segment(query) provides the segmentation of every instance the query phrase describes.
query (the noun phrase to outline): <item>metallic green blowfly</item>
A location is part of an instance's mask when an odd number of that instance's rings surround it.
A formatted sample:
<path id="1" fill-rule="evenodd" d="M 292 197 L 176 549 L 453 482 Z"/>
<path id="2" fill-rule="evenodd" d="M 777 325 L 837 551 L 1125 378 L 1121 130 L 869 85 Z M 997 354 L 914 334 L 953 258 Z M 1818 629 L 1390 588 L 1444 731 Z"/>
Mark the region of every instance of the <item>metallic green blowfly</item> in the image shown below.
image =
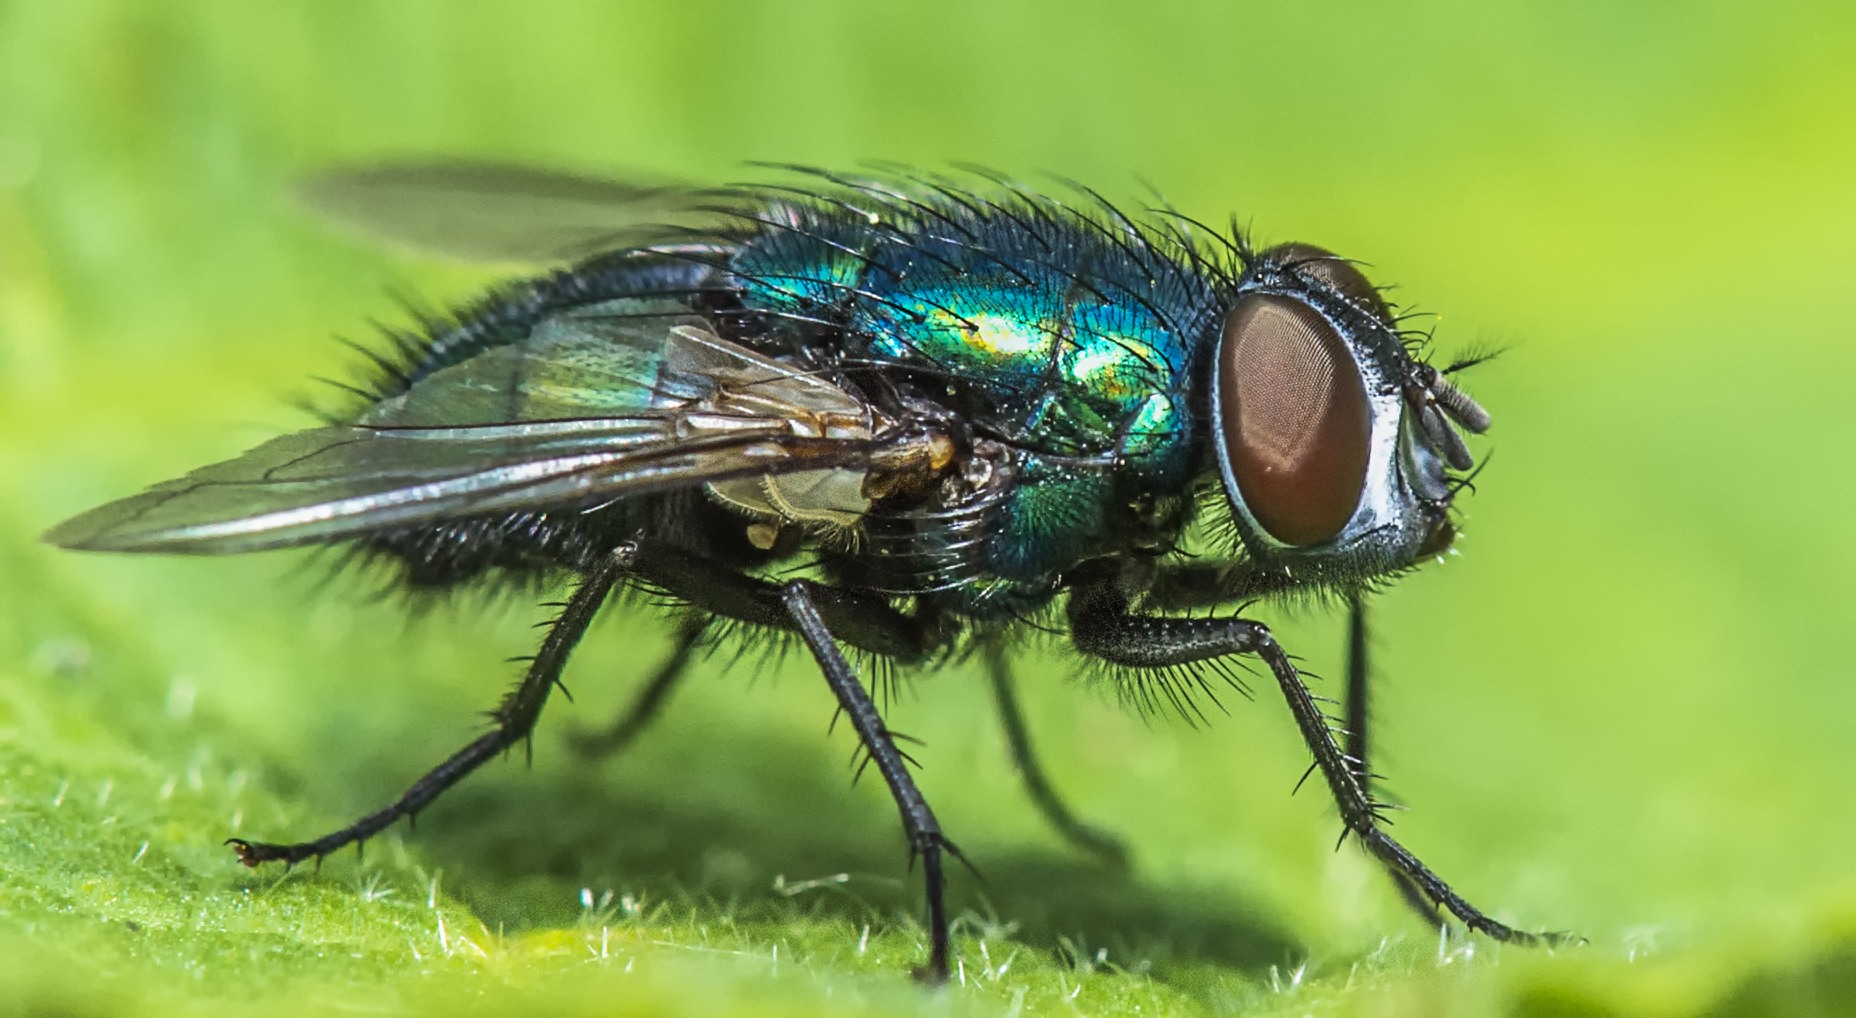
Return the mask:
<path id="1" fill-rule="evenodd" d="M 1422 342 L 1351 262 L 1304 243 L 1259 250 L 1167 211 L 1131 218 L 1088 191 L 1075 208 L 1002 179 L 971 185 L 914 173 L 872 179 L 802 170 L 804 184 L 709 191 L 637 187 L 510 167 L 439 163 L 336 172 L 307 188 L 313 204 L 393 236 L 477 255 L 562 260 L 568 267 L 509 284 L 397 341 L 353 413 L 73 518 L 46 534 L 58 546 L 104 551 L 230 553 L 308 544 L 344 546 L 422 590 L 565 574 L 577 584 L 493 726 L 383 809 L 323 838 L 289 844 L 230 841 L 246 865 L 313 859 L 376 834 L 528 735 L 590 620 L 615 590 L 638 589 L 679 606 L 679 643 L 625 717 L 585 749 L 615 749 L 650 719 L 697 649 L 727 635 L 798 634 L 893 795 L 926 881 L 931 951 L 922 975 L 939 981 L 949 972 L 942 853 L 960 856 L 912 779 L 907 759 L 840 645 L 906 670 L 974 652 L 988 662 L 1013 750 L 1038 806 L 1079 846 L 1120 861 L 1121 844 L 1070 815 L 1032 759 L 1005 662 L 1008 641 L 1034 626 L 1065 626 L 1076 652 L 1102 663 L 1137 705 L 1189 712 L 1222 681 L 1243 690 L 1228 661 L 1253 654 L 1277 683 L 1352 836 L 1384 864 L 1412 904 L 1506 942 L 1542 939 L 1490 919 L 1386 833 L 1367 762 L 1364 596 L 1452 542 L 1451 503 L 1475 463 L 1459 432 L 1484 432 L 1489 415 L 1422 358 Z M 1346 601 L 1352 613 L 1348 716 L 1338 729 L 1266 626 L 1241 616 L 1248 602 L 1313 594 Z M 1184 551 L 1189 527 L 1211 536 L 1215 556 Z"/>

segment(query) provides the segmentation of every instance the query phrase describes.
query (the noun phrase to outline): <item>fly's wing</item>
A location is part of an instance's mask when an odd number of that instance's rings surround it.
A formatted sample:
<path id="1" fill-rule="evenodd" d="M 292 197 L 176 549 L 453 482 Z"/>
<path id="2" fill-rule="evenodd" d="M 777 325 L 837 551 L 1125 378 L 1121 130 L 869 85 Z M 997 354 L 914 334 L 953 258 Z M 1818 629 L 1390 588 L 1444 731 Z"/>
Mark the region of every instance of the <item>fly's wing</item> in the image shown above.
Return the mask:
<path id="1" fill-rule="evenodd" d="M 523 343 L 497 348 L 420 380 L 404 395 L 377 405 L 352 425 L 317 428 L 277 438 L 235 458 L 75 517 L 44 535 L 54 545 L 92 550 L 226 553 L 341 540 L 376 530 L 504 511 L 595 506 L 625 496 L 735 479 L 821 470 L 867 472 L 917 439 L 885 437 L 888 423 L 852 393 L 688 324 L 679 324 L 636 301 L 619 301 L 562 315 L 545 322 Z"/>
<path id="2" fill-rule="evenodd" d="M 479 262 L 547 262 L 575 259 L 606 250 L 646 246 L 714 234 L 750 206 L 745 199 L 668 183 L 625 183 L 508 164 L 453 161 L 377 165 L 336 169 L 308 179 L 296 189 L 301 202 L 336 221 L 368 235 L 430 253 Z"/>

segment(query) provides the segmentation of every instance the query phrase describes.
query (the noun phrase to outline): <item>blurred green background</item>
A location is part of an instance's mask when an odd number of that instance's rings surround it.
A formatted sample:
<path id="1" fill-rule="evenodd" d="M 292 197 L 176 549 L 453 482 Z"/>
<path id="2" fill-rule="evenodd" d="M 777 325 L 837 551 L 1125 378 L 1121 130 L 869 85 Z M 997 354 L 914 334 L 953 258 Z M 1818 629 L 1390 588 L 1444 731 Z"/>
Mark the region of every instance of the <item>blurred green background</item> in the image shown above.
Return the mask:
<path id="1" fill-rule="evenodd" d="M 1851 530 L 1856 246 L 1856 7 L 1835 3 L 1406 2 L 1385 4 L 303 3 L 0 1 L 0 1013 L 308 1012 L 377 1008 L 453 1013 L 824 1014 L 1844 1014 L 1856 1009 L 1856 684 L 1856 536 Z M 1266 694 L 1202 729 L 1132 716 L 1039 646 L 1022 664 L 1030 721 L 1057 783 L 1083 814 L 1132 839 L 1134 876 L 1108 875 L 1055 840 L 1020 795 L 978 671 L 952 668 L 917 681 L 893 723 L 926 741 L 921 785 L 987 881 L 955 873 L 962 979 L 942 998 L 907 984 L 922 938 L 896 817 L 880 782 L 848 783 L 849 731 L 825 735 L 831 699 L 808 666 L 709 663 L 632 755 L 596 769 L 576 765 L 561 736 L 608 716 L 666 644 L 650 612 L 611 612 L 582 648 L 536 742 L 533 770 L 513 760 L 473 776 L 419 824 L 309 873 L 245 872 L 219 838 L 308 836 L 377 806 L 472 734 L 534 640 L 530 604 L 459 605 L 416 618 L 297 552 L 203 561 L 62 554 L 35 541 L 52 522 L 307 423 L 290 401 L 357 360 L 333 340 L 404 320 L 395 294 L 445 305 L 496 277 L 367 248 L 324 230 L 283 198 L 292 179 L 330 162 L 438 153 L 718 181 L 743 178 L 742 160 L 980 162 L 1035 180 L 1048 171 L 1130 198 L 1148 181 L 1188 213 L 1342 251 L 1437 320 L 1441 349 L 1509 348 L 1465 380 L 1496 418 L 1460 555 L 1405 580 L 1378 607 L 1380 766 L 1404 803 L 1396 834 L 1471 898 L 1512 923 L 1583 933 L 1589 944 L 1553 954 L 1437 940 L 1351 845 L 1318 787 L 1290 794 L 1308 759 L 1278 698 Z M 1290 648 L 1338 675 L 1338 620 L 1263 610 Z"/>

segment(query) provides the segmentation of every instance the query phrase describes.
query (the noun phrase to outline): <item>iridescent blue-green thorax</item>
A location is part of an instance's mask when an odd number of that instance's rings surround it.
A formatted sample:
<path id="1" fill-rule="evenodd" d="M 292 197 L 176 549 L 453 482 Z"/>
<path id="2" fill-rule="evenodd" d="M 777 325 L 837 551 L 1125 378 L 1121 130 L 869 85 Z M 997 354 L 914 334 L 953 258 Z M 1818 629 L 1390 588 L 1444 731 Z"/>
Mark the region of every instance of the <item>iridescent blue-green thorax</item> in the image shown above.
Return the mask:
<path id="1" fill-rule="evenodd" d="M 906 370 L 922 381 L 925 395 L 959 413 L 979 434 L 1012 449 L 1016 479 L 989 537 L 988 571 L 1010 580 L 1035 581 L 1126 538 L 1125 504 L 1137 494 L 1181 495 L 1200 466 L 1205 432 L 1194 394 L 1219 324 L 1219 300 L 1209 279 L 1131 228 L 1124 231 L 1050 209 L 971 207 L 949 202 L 914 217 L 816 205 L 779 206 L 765 230 L 747 239 L 730 262 L 749 307 L 807 324 L 829 323 L 843 330 L 842 358 Z"/>

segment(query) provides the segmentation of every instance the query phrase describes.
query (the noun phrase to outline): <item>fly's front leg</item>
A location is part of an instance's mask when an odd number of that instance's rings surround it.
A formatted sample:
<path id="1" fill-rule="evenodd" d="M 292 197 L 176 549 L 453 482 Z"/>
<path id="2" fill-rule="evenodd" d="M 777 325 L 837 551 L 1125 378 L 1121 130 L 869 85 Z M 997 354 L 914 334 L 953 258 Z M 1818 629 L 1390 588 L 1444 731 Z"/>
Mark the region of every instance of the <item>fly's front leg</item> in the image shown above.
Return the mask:
<path id="1" fill-rule="evenodd" d="M 1116 584 L 1107 581 L 1077 590 L 1071 597 L 1070 620 L 1073 641 L 1081 652 L 1130 668 L 1159 668 L 1184 665 L 1232 654 L 1254 654 L 1266 664 L 1284 696 L 1302 736 L 1326 782 L 1345 825 L 1375 857 L 1416 886 L 1428 898 L 1472 928 L 1501 941 L 1533 944 L 1562 937 L 1524 932 L 1495 921 L 1469 903 L 1381 828 L 1381 805 L 1373 800 L 1355 768 L 1335 739 L 1330 722 L 1289 657 L 1263 624 L 1239 618 L 1180 618 L 1138 615 L 1129 611 L 1128 600 Z"/>
<path id="2" fill-rule="evenodd" d="M 468 745 L 413 784 L 397 801 L 347 827 L 312 841 L 292 844 L 277 844 L 228 839 L 243 863 L 253 868 L 266 861 L 282 861 L 289 867 L 305 859 L 321 857 L 351 843 L 359 844 L 403 817 L 412 818 L 452 785 L 530 734 L 552 689 L 557 685 L 569 657 L 613 587 L 628 569 L 633 549 L 628 546 L 612 553 L 605 562 L 587 574 L 552 625 L 522 681 L 492 713 L 497 727 Z"/>
<path id="3" fill-rule="evenodd" d="M 958 849 L 944 836 L 933 813 L 911 777 L 904 758 L 866 690 L 836 644 L 817 606 L 817 586 L 806 580 L 792 580 L 782 587 L 782 598 L 794 624 L 820 666 L 826 680 L 897 803 L 912 852 L 921 858 L 926 882 L 931 948 L 929 962 L 916 974 L 926 981 L 938 983 L 947 981 L 950 940 L 944 897 L 942 850 L 959 857 Z"/>
<path id="4" fill-rule="evenodd" d="M 1374 776 L 1368 763 L 1369 739 L 1369 669 L 1365 602 L 1363 594 L 1349 598 L 1347 656 L 1347 688 L 1346 711 L 1347 754 L 1353 762 L 1362 785 L 1370 792 Z"/>
<path id="5" fill-rule="evenodd" d="M 1377 776 L 1371 769 L 1369 729 L 1371 724 L 1370 669 L 1365 594 L 1355 594 L 1349 601 L 1348 621 L 1346 717 L 1347 755 L 1365 792 L 1370 796 Z M 1388 872 L 1405 902 L 1429 924 L 1435 926 L 1442 922 L 1436 907 L 1406 875 L 1394 868 L 1388 868 Z"/>

